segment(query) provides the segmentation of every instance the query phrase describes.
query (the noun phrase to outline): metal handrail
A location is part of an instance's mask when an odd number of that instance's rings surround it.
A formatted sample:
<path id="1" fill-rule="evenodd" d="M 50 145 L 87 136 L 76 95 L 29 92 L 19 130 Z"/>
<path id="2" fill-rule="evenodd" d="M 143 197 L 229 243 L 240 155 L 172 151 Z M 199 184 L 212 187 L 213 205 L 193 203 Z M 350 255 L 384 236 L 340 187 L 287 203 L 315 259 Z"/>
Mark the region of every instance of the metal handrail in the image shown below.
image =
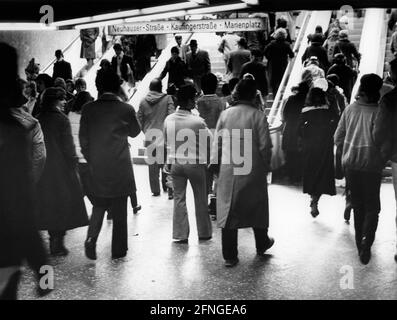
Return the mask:
<path id="1" fill-rule="evenodd" d="M 74 43 L 80 39 L 80 35 L 79 35 L 66 46 L 62 51 L 64 53 L 71 48 L 74 44 Z M 40 72 L 40 73 L 44 73 L 58 60 L 55 58 L 45 66 Z"/>
<path id="2" fill-rule="evenodd" d="M 137 90 L 133 90 L 133 91 L 129 97 L 128 96 L 128 101 L 130 101 L 138 90 L 138 88 L 135 89 Z M 193 33 L 190 33 L 190 34 L 186 39 L 184 42 L 184 44 L 187 44 L 189 42 L 193 35 Z M 153 70 L 157 64 L 158 62 L 158 58 L 157 60 L 153 66 L 152 66 L 151 70 Z M 148 75 L 150 73 L 149 71 Z"/>
<path id="3" fill-rule="evenodd" d="M 279 88 L 275 97 L 268 117 L 270 125 L 271 125 L 270 130 L 271 132 L 276 130 L 272 126 L 276 117 L 278 108 L 282 101 L 282 96 L 284 92 L 286 86 L 289 79 L 289 76 L 292 70 L 292 68 L 296 60 L 296 54 L 303 40 L 303 38 L 311 13 L 310 11 L 305 11 L 305 14 L 303 22 L 293 47 L 293 51 L 295 55 L 289 62 L 285 71 L 281 82 Z M 276 127 L 282 127 L 280 125 Z"/>

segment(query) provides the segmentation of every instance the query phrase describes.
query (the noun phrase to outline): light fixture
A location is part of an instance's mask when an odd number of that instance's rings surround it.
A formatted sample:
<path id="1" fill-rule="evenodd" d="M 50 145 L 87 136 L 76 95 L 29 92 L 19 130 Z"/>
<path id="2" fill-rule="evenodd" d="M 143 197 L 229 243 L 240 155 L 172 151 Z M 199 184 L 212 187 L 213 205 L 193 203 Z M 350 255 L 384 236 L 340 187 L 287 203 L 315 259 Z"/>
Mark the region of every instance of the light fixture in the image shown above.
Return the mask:
<path id="1" fill-rule="evenodd" d="M 245 3 L 236 3 L 234 4 L 223 5 L 217 6 L 211 6 L 203 8 L 193 9 L 187 10 L 187 14 L 192 15 L 197 14 L 201 14 L 212 13 L 228 11 L 239 10 L 248 8 L 248 5 Z"/>
<path id="2" fill-rule="evenodd" d="M 156 14 L 143 16 L 129 18 L 125 19 L 125 22 L 129 23 L 132 22 L 142 22 L 146 21 L 164 19 L 176 17 L 183 16 L 187 14 L 187 11 L 185 10 L 180 10 L 178 11 L 174 11 Z"/>
<path id="3" fill-rule="evenodd" d="M 154 7 L 150 7 L 146 8 L 140 10 L 142 15 L 143 14 L 150 14 L 163 12 L 179 10 L 193 8 L 198 6 L 198 3 L 187 1 L 187 2 L 172 4 Z"/>
<path id="4" fill-rule="evenodd" d="M 121 24 L 125 22 L 125 19 L 118 19 L 114 20 L 110 20 L 99 22 L 84 24 L 80 24 L 75 26 L 74 28 L 79 30 L 83 29 L 99 27 L 111 25 Z"/>
<path id="5" fill-rule="evenodd" d="M 259 0 L 240 0 L 243 2 L 247 4 L 248 5 L 255 6 L 259 5 Z"/>
<path id="6" fill-rule="evenodd" d="M 26 30 L 30 30 L 28 31 L 35 30 L 46 30 L 51 31 L 56 30 L 56 27 L 51 25 L 47 25 L 43 23 L 0 23 L 0 30 L 3 31 L 17 31 L 22 30 L 20 31 Z"/>
<path id="7" fill-rule="evenodd" d="M 199 5 L 209 5 L 209 0 L 187 0 L 190 2 L 197 3 Z"/>
<path id="8" fill-rule="evenodd" d="M 135 10 L 131 10 L 120 12 L 111 13 L 98 15 L 92 17 L 92 20 L 95 21 L 99 21 L 111 19 L 116 19 L 126 17 L 135 16 L 140 14 L 141 13 L 139 9 L 133 9 Z"/>
<path id="9" fill-rule="evenodd" d="M 79 25 L 86 24 L 96 21 L 109 20 L 117 20 L 123 18 L 144 15 L 170 11 L 172 11 L 192 8 L 200 6 L 197 2 L 186 1 L 185 2 L 167 5 L 152 7 L 141 9 L 137 9 L 115 12 L 114 13 L 102 14 L 90 17 L 79 18 L 59 21 L 52 24 L 55 26 L 70 26 L 74 24 L 76 29 L 88 28 L 90 26 L 79 27 L 75 25 Z M 108 25 L 113 23 L 105 23 Z M 94 26 L 100 26 L 95 24 Z M 103 23 L 99 25 L 104 25 Z"/>

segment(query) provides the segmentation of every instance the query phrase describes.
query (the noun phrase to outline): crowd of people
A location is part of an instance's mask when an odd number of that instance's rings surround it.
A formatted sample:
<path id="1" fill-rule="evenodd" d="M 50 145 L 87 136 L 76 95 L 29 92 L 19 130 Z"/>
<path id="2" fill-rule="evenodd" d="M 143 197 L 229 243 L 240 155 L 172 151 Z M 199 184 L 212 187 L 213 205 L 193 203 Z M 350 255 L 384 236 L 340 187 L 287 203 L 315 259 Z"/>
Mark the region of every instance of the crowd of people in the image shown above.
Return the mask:
<path id="1" fill-rule="evenodd" d="M 219 89 L 221 82 L 212 72 L 208 52 L 198 48 L 197 40 L 191 40 L 189 46 L 182 45 L 180 36 L 175 37 L 176 44 L 171 50 L 171 57 L 160 76 L 151 81 L 149 91 L 137 107 L 137 113 L 127 102 L 120 84 L 128 79 L 131 61 L 121 45 L 114 44 L 115 58 L 102 64 L 95 81 L 98 92 L 96 101 L 87 91 L 84 79 L 70 81 L 71 68 L 57 49 L 53 78 L 43 73 L 32 78 L 29 67 L 26 80 L 19 79 L 17 73 L 17 51 L 5 43 L 0 44 L 0 57 L 7 63 L 0 81 L 0 242 L 0 298 L 15 299 L 20 275 L 20 265 L 26 259 L 40 278 L 39 267 L 47 263 L 47 254 L 39 234 L 40 229 L 49 232 L 49 253 L 54 256 L 64 256 L 68 254 L 64 239 L 68 230 L 88 226 L 84 247 L 87 259 L 97 260 L 96 246 L 105 214 L 113 221 L 111 253 L 114 259 L 126 257 L 128 249 L 127 202 L 130 197 L 134 215 L 140 210 L 128 140 L 143 131 L 148 155 L 150 189 L 154 197 L 160 196 L 162 188 L 173 202 L 172 238 L 176 243 L 185 244 L 189 241 L 189 225 L 186 202 L 187 181 L 192 185 L 199 242 L 209 241 L 213 234 L 211 218 L 222 230 L 222 252 L 226 268 L 238 264 L 238 228 L 253 228 L 257 255 L 262 256 L 274 245 L 274 239 L 268 235 L 269 215 L 267 174 L 271 169 L 272 144 L 266 115 L 264 111 L 268 90 L 267 70 L 271 89 L 276 91 L 289 58 L 294 56 L 289 43 L 287 30 L 281 25 L 275 30 L 267 46 L 248 48 L 246 38 L 227 35 L 229 40 L 236 43 L 234 50 L 224 38 L 225 65 L 232 78 Z M 353 60 L 361 57 L 346 37 L 346 31 L 332 28 L 326 38 L 318 27 L 303 58 L 304 66 L 300 83 L 294 88 L 283 109 L 284 128 L 282 146 L 285 153 L 287 173 L 293 184 L 303 183 L 303 192 L 310 195 L 310 212 L 313 217 L 319 216 L 318 202 L 323 194 L 336 195 L 335 177 L 346 177 L 346 203 L 353 209 L 356 244 L 361 263 L 366 264 L 370 261 L 380 210 L 380 190 L 382 171 L 387 161 L 391 160 L 397 200 L 397 161 L 396 108 L 397 58 L 389 62 L 391 87 L 384 91 L 384 80 L 375 74 L 362 75 L 358 92 L 350 104 L 351 92 L 355 77 Z M 93 207 L 89 218 L 84 201 L 86 195 Z M 163 93 L 162 80 L 169 73 L 167 93 Z M 38 289 L 41 295 L 49 292 Z"/>

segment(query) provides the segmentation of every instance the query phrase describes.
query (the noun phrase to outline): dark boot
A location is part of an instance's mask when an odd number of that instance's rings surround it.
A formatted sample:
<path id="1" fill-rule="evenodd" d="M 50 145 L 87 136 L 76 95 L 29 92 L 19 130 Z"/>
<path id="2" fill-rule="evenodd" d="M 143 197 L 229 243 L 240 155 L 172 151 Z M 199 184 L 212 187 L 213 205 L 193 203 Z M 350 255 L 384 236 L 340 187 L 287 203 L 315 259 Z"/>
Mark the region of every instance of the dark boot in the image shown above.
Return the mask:
<path id="1" fill-rule="evenodd" d="M 344 212 L 344 218 L 346 222 L 349 222 L 351 215 L 352 206 L 350 202 L 348 201 L 346 201 L 346 204 Z"/>
<path id="2" fill-rule="evenodd" d="M 174 199 L 174 195 L 173 190 L 172 188 L 168 188 L 168 199 L 170 200 Z"/>
<path id="3" fill-rule="evenodd" d="M 366 238 L 364 237 L 362 240 L 361 245 L 360 253 L 359 254 L 360 260 L 364 265 L 368 264 L 371 258 L 371 247 L 368 242 Z"/>
<path id="4" fill-rule="evenodd" d="M 96 239 L 92 238 L 87 238 L 87 239 L 85 242 L 85 254 L 88 259 L 95 260 L 97 259 L 96 252 Z"/>
<path id="5" fill-rule="evenodd" d="M 68 251 L 64 245 L 64 236 L 55 236 L 50 238 L 50 254 L 54 256 L 64 256 L 68 255 L 69 252 Z"/>
<path id="6" fill-rule="evenodd" d="M 135 205 L 137 206 L 133 207 L 133 213 L 135 214 L 139 213 L 137 212 L 140 211 L 142 207 L 140 206 L 142 205 Z"/>
<path id="7" fill-rule="evenodd" d="M 311 199 L 311 204 L 310 202 L 311 211 L 312 212 L 310 212 L 313 217 L 314 218 L 318 216 L 319 214 L 318 205 L 319 197 L 317 196 L 313 196 L 312 194 Z"/>
<path id="8" fill-rule="evenodd" d="M 212 220 L 216 220 L 216 197 L 211 197 L 210 200 L 210 202 L 208 206 L 208 212 Z"/>

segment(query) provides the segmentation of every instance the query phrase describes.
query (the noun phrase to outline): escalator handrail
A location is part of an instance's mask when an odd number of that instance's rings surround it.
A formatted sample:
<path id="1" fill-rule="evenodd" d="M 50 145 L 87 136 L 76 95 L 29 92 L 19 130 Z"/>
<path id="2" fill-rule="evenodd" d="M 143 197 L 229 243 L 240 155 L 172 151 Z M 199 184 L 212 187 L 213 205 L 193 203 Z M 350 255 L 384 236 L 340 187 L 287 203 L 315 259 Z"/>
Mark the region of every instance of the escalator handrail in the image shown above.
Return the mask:
<path id="1" fill-rule="evenodd" d="M 77 41 L 80 39 L 80 35 L 78 35 L 62 50 L 63 54 L 71 48 L 75 43 Z M 41 71 L 40 69 L 40 73 L 44 73 L 58 60 L 55 58 L 49 62 Z"/>
<path id="2" fill-rule="evenodd" d="M 137 87 L 135 91 L 134 89 L 130 96 L 128 96 L 128 101 L 130 101 L 138 90 L 138 89 Z M 189 42 L 193 35 L 193 33 L 190 33 L 190 34 L 186 39 L 183 44 L 185 44 L 185 45 Z M 149 74 L 157 64 L 158 62 L 158 58 L 157 60 L 153 66 L 152 66 L 150 71 L 147 73 Z"/>
<path id="3" fill-rule="evenodd" d="M 282 105 L 291 94 L 290 89 L 301 81 L 296 79 L 299 74 L 299 79 L 301 74 L 301 69 L 303 69 L 303 65 L 299 59 L 302 57 L 304 52 L 308 46 L 307 42 L 303 42 L 303 38 L 300 44 L 298 52 L 295 57 L 295 59 L 292 64 L 292 70 L 288 75 L 288 79 L 286 84 L 284 90 L 282 97 L 279 102 L 278 105 L 274 105 L 274 110 L 272 106 L 272 116 L 270 124 L 274 126 L 276 121 L 281 119 Z M 322 28 L 325 29 L 328 27 L 331 16 L 331 11 L 313 11 L 306 27 L 303 33 L 308 35 L 314 31 L 316 25 L 322 25 L 324 21 L 325 16 L 328 20 L 328 24 Z M 280 123 L 276 124 L 280 126 Z"/>
<path id="4" fill-rule="evenodd" d="M 305 11 L 305 16 L 301 27 L 299 31 L 298 35 L 294 44 L 293 51 L 295 55 L 288 63 L 278 90 L 273 102 L 268 118 L 270 119 L 269 124 L 273 124 L 277 114 L 278 107 L 281 102 L 282 98 L 282 92 L 285 88 L 287 84 L 288 78 L 294 64 L 297 56 L 296 54 L 301 43 L 303 39 L 304 32 L 307 26 L 308 21 L 311 14 L 310 11 Z"/>

